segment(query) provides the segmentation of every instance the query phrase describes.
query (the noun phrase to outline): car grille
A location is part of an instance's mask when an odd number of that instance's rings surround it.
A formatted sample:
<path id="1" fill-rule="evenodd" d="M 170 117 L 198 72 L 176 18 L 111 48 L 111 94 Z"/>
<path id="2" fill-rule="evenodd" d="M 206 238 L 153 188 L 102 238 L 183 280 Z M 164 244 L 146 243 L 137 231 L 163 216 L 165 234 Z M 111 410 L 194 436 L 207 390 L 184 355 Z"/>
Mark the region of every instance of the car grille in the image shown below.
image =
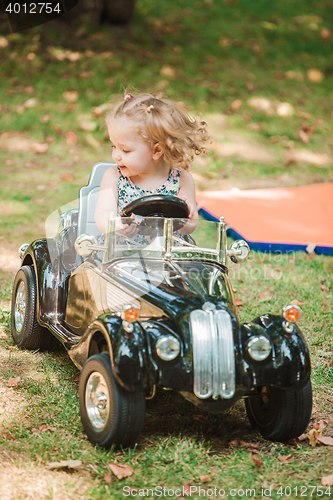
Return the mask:
<path id="1" fill-rule="evenodd" d="M 193 358 L 194 382 L 194 392 L 197 397 L 201 399 L 212 397 L 216 399 L 220 396 L 226 399 L 232 398 L 235 392 L 235 358 L 231 319 L 229 314 L 225 310 L 212 310 L 214 311 L 194 310 L 190 315 L 190 322 L 192 334 Z"/>

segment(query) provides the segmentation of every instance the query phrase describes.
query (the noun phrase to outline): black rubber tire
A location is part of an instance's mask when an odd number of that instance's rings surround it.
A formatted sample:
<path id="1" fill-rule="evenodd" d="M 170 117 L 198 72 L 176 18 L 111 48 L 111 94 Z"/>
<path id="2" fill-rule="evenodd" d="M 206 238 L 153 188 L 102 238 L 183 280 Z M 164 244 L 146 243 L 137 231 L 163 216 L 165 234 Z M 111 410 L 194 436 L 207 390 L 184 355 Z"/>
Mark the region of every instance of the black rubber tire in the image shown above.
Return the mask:
<path id="1" fill-rule="evenodd" d="M 245 405 L 248 417 L 253 428 L 259 431 L 264 438 L 270 440 L 284 442 L 299 436 L 306 430 L 310 420 L 312 408 L 312 390 L 310 379 L 303 389 L 292 391 L 269 386 L 258 388 L 258 397 L 250 397 L 245 400 Z"/>
<path id="2" fill-rule="evenodd" d="M 11 316 L 12 336 L 15 343 L 21 348 L 25 348 L 31 350 L 43 350 L 50 349 L 53 345 L 55 340 L 50 331 L 45 328 L 40 326 L 36 318 L 37 296 L 37 291 L 35 273 L 33 266 L 22 266 L 17 273 L 14 282 L 11 307 Z M 17 309 L 18 292 L 25 302 L 25 307 L 21 306 L 22 310 L 19 318 L 15 313 Z"/>
<path id="3" fill-rule="evenodd" d="M 127 447 L 135 443 L 142 431 L 145 418 L 145 400 L 143 390 L 139 389 L 133 392 L 130 392 L 121 387 L 114 377 L 111 370 L 110 357 L 108 353 L 102 353 L 93 356 L 88 359 L 83 367 L 80 378 L 79 387 L 79 398 L 81 418 L 84 429 L 89 439 L 92 443 L 104 448 L 108 448 L 113 445 Z M 101 374 L 104 379 L 108 392 L 108 414 L 105 422 L 100 429 L 93 425 L 92 420 L 87 411 L 88 384 L 89 378 L 93 373 Z"/>

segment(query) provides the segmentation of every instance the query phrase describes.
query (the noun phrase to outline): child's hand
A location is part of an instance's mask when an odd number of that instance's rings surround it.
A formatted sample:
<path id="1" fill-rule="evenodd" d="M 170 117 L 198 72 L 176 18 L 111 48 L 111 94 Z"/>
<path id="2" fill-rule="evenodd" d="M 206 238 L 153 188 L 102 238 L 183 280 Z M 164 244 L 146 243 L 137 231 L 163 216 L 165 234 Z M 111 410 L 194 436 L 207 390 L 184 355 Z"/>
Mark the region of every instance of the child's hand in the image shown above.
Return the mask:
<path id="1" fill-rule="evenodd" d="M 187 206 L 188 206 L 189 212 L 188 218 L 191 219 L 192 219 L 196 208 L 194 205 L 194 204 L 188 202 L 186 196 L 179 196 L 179 198 L 186 202 Z"/>
<path id="2" fill-rule="evenodd" d="M 138 228 L 136 224 L 134 223 L 129 224 L 125 223 L 125 225 L 122 221 L 120 216 L 116 220 L 116 230 L 117 232 L 122 234 L 129 238 L 131 238 L 135 236 L 138 232 Z M 135 217 L 133 213 L 130 218 L 134 221 Z"/>

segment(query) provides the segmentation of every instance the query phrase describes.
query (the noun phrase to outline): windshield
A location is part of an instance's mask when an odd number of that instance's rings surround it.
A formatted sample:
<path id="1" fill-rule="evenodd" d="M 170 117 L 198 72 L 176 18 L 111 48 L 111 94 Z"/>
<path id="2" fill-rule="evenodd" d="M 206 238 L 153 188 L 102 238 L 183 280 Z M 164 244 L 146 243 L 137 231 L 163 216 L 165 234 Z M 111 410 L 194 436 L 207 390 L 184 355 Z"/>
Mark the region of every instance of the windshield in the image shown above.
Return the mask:
<path id="1" fill-rule="evenodd" d="M 167 219 L 159 217 L 147 217 L 135 216 L 132 218 L 123 218 L 114 221 L 106 238 L 106 245 L 108 249 L 108 261 L 116 257 L 142 255 L 146 257 L 168 257 L 186 259 L 196 257 L 220 261 L 217 249 L 218 223 L 204 220 L 194 221 L 186 219 Z"/>
<path id="2" fill-rule="evenodd" d="M 157 288 L 174 295 L 187 296 L 194 295 L 214 297 L 232 302 L 232 298 L 227 279 L 223 270 L 218 264 L 187 259 L 166 261 L 166 260 L 145 258 L 142 257 L 137 259 L 135 258 L 117 260 L 107 268 L 107 273 L 117 277 L 124 284 L 134 286 L 137 294 L 141 295 L 152 292 Z"/>

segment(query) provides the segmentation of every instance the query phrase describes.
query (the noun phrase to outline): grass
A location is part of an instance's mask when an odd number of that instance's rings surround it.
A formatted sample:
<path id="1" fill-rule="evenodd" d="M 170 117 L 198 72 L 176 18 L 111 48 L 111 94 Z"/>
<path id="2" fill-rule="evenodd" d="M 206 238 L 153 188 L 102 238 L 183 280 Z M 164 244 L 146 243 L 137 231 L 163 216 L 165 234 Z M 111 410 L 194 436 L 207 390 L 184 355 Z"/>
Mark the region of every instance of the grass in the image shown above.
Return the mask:
<path id="1" fill-rule="evenodd" d="M 333 180 L 332 159 L 326 165 L 295 160 L 288 162 L 288 155 L 305 150 L 332 158 L 332 88 L 333 36 L 323 41 L 320 36 L 320 28 L 333 28 L 331 0 L 279 2 L 237 0 L 193 2 L 184 0 L 171 4 L 166 1 L 138 0 L 131 27 L 123 30 L 104 25 L 100 27 L 48 24 L 20 33 L 10 34 L 6 18 L 0 18 L 0 33 L 9 41 L 0 54 L 0 129 L 13 135 L 0 135 L 1 192 L 0 205 L 0 248 L 16 255 L 18 245 L 45 235 L 44 220 L 54 211 L 77 199 L 79 187 L 87 182 L 93 164 L 97 161 L 111 161 L 111 151 L 103 126 L 106 102 L 129 85 L 141 91 L 163 89 L 170 98 L 184 101 L 208 121 L 214 139 L 221 144 L 245 143 L 272 156 L 270 161 L 237 153 L 225 158 L 214 148 L 206 157 L 195 160 L 193 170 L 198 190 L 302 185 Z M 311 496 L 310 486 L 321 488 L 321 477 L 333 473 L 333 462 L 330 447 L 272 443 L 265 441 L 250 428 L 242 402 L 220 415 L 203 414 L 177 394 L 161 391 L 147 405 L 146 425 L 136 447 L 128 450 L 99 450 L 87 441 L 80 424 L 76 383 L 72 382 L 75 370 L 64 351 L 34 353 L 12 349 L 9 323 L 11 290 L 14 270 L 0 271 L 0 415 L 1 497 L 15 499 L 97 499 L 125 497 L 123 487 L 176 489 L 187 483 L 198 488 L 225 488 L 227 495 L 235 487 L 235 498 L 244 497 L 246 488 L 255 488 L 256 498 L 262 498 L 265 489 L 271 498 L 288 498 L 296 498 L 296 493 Z M 332 410 L 333 353 L 332 342 L 332 257 L 302 254 L 267 255 L 253 253 L 247 263 L 230 267 L 230 276 L 238 299 L 246 303 L 238 309 L 243 322 L 267 311 L 279 312 L 284 304 L 296 299 L 303 302 L 304 314 L 299 322 L 311 350 L 314 408 L 312 422 L 325 418 L 329 423 L 323 434 L 333 435 Z M 263 97 L 274 103 L 288 102 L 295 112 L 289 118 L 278 116 L 275 111 L 269 116 L 249 105 L 251 97 Z M 132 465 L 134 475 L 121 481 L 110 475 L 108 462 Z M 79 458 L 83 463 L 78 469 L 49 470 L 48 463 Z M 302 142 L 297 132 L 307 124 L 317 126 L 307 145 Z M 255 467 L 248 442 L 258 444 L 263 466 Z M 307 72 L 315 67 L 325 75 L 321 83 L 309 82 Z M 34 153 L 30 147 L 34 141 L 49 145 L 47 153 Z M 63 93 L 69 90 L 79 91 L 76 102 L 65 101 Z M 77 144 L 67 144 L 65 134 L 71 130 L 77 134 Z M 7 388 L 6 382 L 16 376 L 22 377 L 18 388 Z M 285 465 L 277 456 L 293 453 L 292 463 Z M 231 110 L 234 100 L 243 101 L 240 110 Z M 37 98 L 32 107 L 20 108 L 30 98 Z M 96 116 L 91 108 L 102 106 L 102 116 Z M 314 489 L 312 496 L 319 498 L 321 489 Z M 82 130 L 83 122 L 88 122 L 91 130 Z M 200 477 L 209 474 L 210 480 L 205 484 Z M 323 488 L 323 498 L 333 495 Z M 41 431 L 43 424 L 55 429 Z M 26 57 L 31 53 L 36 55 L 33 61 Z"/>

